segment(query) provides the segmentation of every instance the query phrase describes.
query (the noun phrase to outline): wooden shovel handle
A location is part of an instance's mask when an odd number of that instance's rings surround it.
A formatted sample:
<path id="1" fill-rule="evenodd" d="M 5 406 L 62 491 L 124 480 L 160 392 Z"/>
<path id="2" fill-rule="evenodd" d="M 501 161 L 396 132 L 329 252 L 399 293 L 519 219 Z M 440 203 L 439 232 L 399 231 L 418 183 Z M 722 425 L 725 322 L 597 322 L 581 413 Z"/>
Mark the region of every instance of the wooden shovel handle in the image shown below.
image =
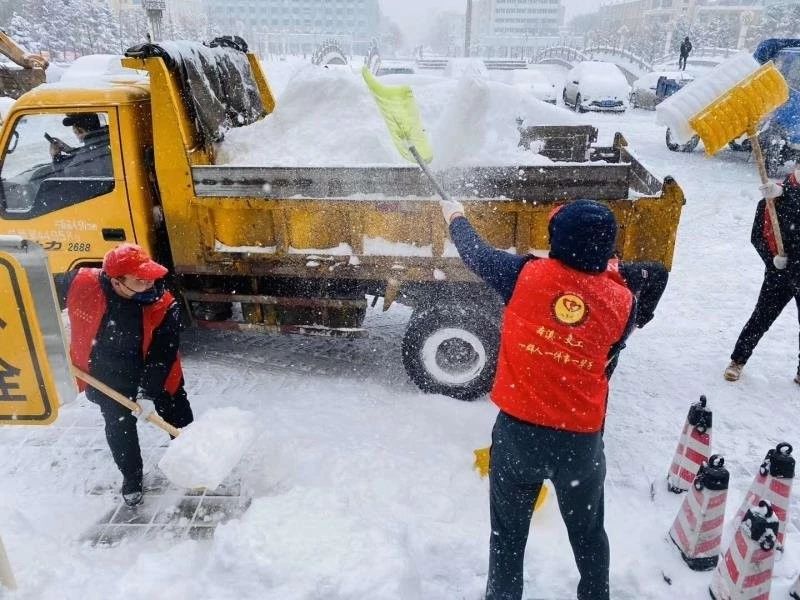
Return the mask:
<path id="1" fill-rule="evenodd" d="M 767 184 L 769 179 L 763 154 L 758 138 L 757 132 L 754 129 L 748 132 L 748 137 L 750 141 L 752 150 L 759 172 L 760 177 L 762 184 Z M 784 246 L 773 198 L 766 198 L 766 209 L 771 222 L 778 253 L 781 256 L 785 256 Z"/>
<path id="2" fill-rule="evenodd" d="M 135 414 L 140 410 L 139 405 L 95 378 L 79 369 L 73 365 L 71 365 L 72 374 L 83 381 L 125 407 Z M 180 434 L 180 430 L 163 420 L 156 412 L 152 412 L 146 420 L 165 431 L 171 436 L 176 437 Z"/>

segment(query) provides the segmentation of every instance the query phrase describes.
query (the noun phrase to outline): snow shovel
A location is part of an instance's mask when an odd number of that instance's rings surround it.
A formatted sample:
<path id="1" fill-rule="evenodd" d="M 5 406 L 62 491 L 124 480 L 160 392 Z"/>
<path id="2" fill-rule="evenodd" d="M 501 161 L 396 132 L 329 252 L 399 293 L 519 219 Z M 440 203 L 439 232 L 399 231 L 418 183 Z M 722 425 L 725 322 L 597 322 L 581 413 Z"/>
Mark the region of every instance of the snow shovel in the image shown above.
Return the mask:
<path id="1" fill-rule="evenodd" d="M 735 57 L 717 67 L 707 78 L 697 80 L 671 96 L 657 107 L 659 118 L 669 122 L 676 130 L 685 131 L 692 130 L 703 141 L 707 155 L 713 155 L 743 134 L 747 134 L 758 169 L 762 185 L 769 182 L 764 156 L 758 139 L 757 130 L 759 123 L 768 115 L 787 101 L 789 97 L 788 84 L 772 61 L 760 66 L 752 57 Z M 785 256 L 784 247 L 773 199 L 767 199 L 766 206 L 773 230 L 779 256 Z M 737 82 L 720 94 L 719 87 L 723 82 L 730 82 L 732 77 Z"/>
<path id="2" fill-rule="evenodd" d="M 164 431 L 174 438 L 159 463 L 159 468 L 175 486 L 189 488 L 216 488 L 239 462 L 256 435 L 252 424 L 254 417 L 251 413 L 233 408 L 224 408 L 206 412 L 202 417 L 182 429 L 176 428 L 162 419 L 155 411 L 145 419 Z M 127 408 L 135 415 L 140 411 L 139 405 L 95 378 L 72 365 L 73 375 Z"/>
<path id="3" fill-rule="evenodd" d="M 433 151 L 427 138 L 411 88 L 407 86 L 386 86 L 380 83 L 365 66 L 362 70 L 362 75 L 386 123 L 395 146 L 405 159 L 418 165 L 430 181 L 438 195 L 445 201 L 450 201 L 449 196 L 444 190 L 426 165 L 433 159 Z"/>
<path id="4" fill-rule="evenodd" d="M 474 467 L 482 479 L 489 474 L 490 458 L 490 447 L 475 449 L 474 454 L 475 458 L 474 463 Z M 545 482 L 542 486 L 534 504 L 534 511 L 540 510 L 546 503 L 549 493 L 549 487 Z"/>
<path id="5" fill-rule="evenodd" d="M 451 200 L 427 166 L 433 157 L 433 152 L 426 135 L 412 91 L 409 86 L 384 86 L 374 76 L 365 66 L 362 70 L 362 75 L 375 100 L 386 123 L 395 146 L 403 157 L 412 162 L 416 162 L 432 184 L 438 195 L 445 201 Z M 475 450 L 475 467 L 483 478 L 488 474 L 489 464 L 489 447 Z M 547 487 L 543 486 L 536 501 L 535 510 L 544 505 L 548 493 Z"/>

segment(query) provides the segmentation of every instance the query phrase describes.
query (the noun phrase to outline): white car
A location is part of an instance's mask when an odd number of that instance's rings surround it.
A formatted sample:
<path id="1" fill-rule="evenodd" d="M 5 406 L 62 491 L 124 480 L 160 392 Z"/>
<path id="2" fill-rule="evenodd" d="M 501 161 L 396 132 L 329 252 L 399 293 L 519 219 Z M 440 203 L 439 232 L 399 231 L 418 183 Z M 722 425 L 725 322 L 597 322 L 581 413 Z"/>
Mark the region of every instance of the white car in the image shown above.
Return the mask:
<path id="1" fill-rule="evenodd" d="M 538 100 L 546 102 L 555 105 L 557 98 L 557 89 L 555 83 L 544 73 L 534 67 L 526 69 L 517 69 L 505 71 L 493 71 L 489 73 L 490 79 L 511 85 L 525 93 L 529 93 Z"/>
<path id="2" fill-rule="evenodd" d="M 555 84 L 540 72 L 533 69 L 515 71 L 515 84 L 519 87 L 525 88 L 531 92 L 533 96 L 539 100 L 555 105 L 557 98 L 557 92 Z"/>
<path id="3" fill-rule="evenodd" d="M 572 106 L 577 112 L 592 111 L 622 112 L 626 111 L 630 87 L 625 77 L 617 66 L 612 63 L 596 61 L 583 61 L 570 70 L 567 75 L 562 97 L 565 105 Z"/>
<path id="4" fill-rule="evenodd" d="M 632 90 L 630 96 L 630 106 L 633 108 L 643 108 L 651 110 L 655 110 L 655 106 L 665 97 L 658 97 L 657 91 L 659 78 L 663 76 L 684 84 L 694 80 L 694 76 L 684 71 L 654 71 L 643 76 L 635 81 L 632 85 Z"/>

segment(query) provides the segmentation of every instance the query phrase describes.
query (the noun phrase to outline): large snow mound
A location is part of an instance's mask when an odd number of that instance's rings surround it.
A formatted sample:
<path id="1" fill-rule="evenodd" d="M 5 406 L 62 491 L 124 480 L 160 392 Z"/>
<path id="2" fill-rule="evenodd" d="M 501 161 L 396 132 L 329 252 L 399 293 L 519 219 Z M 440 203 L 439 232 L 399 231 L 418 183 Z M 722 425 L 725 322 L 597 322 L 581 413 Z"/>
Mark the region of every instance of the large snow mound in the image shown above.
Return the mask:
<path id="1" fill-rule="evenodd" d="M 218 149 L 217 164 L 234 164 L 242 166 L 401 166 L 407 164 L 394 147 L 385 123 L 360 74 L 349 71 L 324 69 L 309 65 L 295 73 L 280 96 L 273 114 L 250 126 L 229 131 Z M 526 125 L 577 124 L 577 118 L 570 112 L 539 101 L 531 94 L 514 86 L 475 77 L 455 79 L 410 75 L 398 75 L 380 79 L 384 84 L 410 84 L 434 150 L 434 167 L 489 165 L 534 165 L 550 163 L 545 157 L 519 148 L 518 119 Z"/>

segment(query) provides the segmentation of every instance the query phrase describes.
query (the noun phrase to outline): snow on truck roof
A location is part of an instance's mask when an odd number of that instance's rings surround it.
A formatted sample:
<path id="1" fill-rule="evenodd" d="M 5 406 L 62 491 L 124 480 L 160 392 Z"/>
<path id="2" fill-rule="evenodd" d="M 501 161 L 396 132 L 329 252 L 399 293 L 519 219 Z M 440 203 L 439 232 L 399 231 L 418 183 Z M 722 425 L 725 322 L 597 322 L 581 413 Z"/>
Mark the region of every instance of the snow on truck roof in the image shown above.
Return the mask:
<path id="1" fill-rule="evenodd" d="M 150 96 L 149 83 L 145 82 L 139 82 L 133 83 L 96 80 L 81 83 L 75 82 L 69 85 L 65 85 L 60 82 L 41 85 L 22 95 L 15 103 L 14 109 L 39 108 L 43 106 L 59 106 L 65 104 L 65 100 L 72 106 L 90 107 L 108 105 L 119 105 L 136 103 L 149 100 Z M 69 96 L 64 95 L 68 92 Z"/>

